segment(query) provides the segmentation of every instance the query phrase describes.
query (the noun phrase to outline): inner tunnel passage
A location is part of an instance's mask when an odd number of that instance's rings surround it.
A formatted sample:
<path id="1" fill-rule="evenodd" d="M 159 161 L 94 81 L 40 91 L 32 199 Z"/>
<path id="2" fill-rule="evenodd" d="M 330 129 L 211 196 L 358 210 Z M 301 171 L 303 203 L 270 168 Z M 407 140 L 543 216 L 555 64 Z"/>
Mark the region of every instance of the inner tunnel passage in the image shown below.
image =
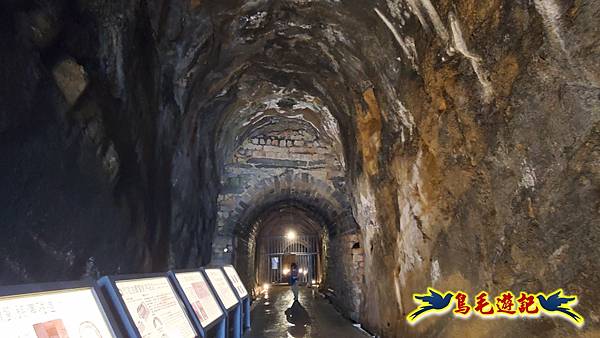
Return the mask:
<path id="1" fill-rule="evenodd" d="M 291 263 L 297 264 L 299 271 L 299 284 L 317 285 L 321 281 L 323 266 L 323 253 L 327 235 L 323 225 L 317 224 L 303 212 L 295 208 L 285 208 L 271 213 L 261 220 L 260 230 L 256 239 L 256 255 L 255 262 L 258 285 L 273 284 L 287 284 L 290 275 Z"/>

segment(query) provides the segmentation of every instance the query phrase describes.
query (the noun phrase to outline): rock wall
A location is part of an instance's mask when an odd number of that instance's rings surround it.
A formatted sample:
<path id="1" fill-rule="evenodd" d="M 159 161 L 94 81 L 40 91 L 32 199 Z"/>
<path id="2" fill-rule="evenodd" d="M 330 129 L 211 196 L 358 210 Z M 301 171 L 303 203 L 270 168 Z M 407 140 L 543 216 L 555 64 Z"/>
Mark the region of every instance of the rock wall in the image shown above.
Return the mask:
<path id="1" fill-rule="evenodd" d="M 4 234 L 0 242 L 3 258 L 0 264 L 0 283 L 53 281 L 105 274 L 162 271 L 171 266 L 196 266 L 209 261 L 211 236 L 205 236 L 214 226 L 216 190 L 213 185 L 201 190 L 199 182 L 211 181 L 214 163 L 203 161 L 206 170 L 195 169 L 200 163 L 195 155 L 190 159 L 189 149 L 195 146 L 178 139 L 191 131 L 184 129 L 180 108 L 176 104 L 170 48 L 160 48 L 164 42 L 156 33 L 154 11 L 140 2 L 66 1 L 9 1 L 2 4 L 0 70 L 3 80 L 0 90 L 0 147 L 2 155 L 0 166 L 1 200 L 4 206 L 0 211 L 1 224 Z"/>
<path id="2" fill-rule="evenodd" d="M 365 319 L 374 330 L 386 336 L 461 336 L 506 335 L 516 332 L 530 336 L 591 336 L 599 334 L 597 309 L 599 237 L 598 142 L 600 95 L 598 83 L 599 35 L 592 17 L 600 12 L 598 4 L 591 1 L 478 2 L 466 1 L 388 1 L 376 10 L 405 68 L 394 75 L 389 74 L 398 101 L 386 100 L 391 94 L 383 85 L 364 92 L 359 112 L 359 140 L 375 137 L 382 145 L 362 143 L 363 165 L 367 170 L 355 178 L 355 213 L 365 235 L 367 285 L 377 285 L 366 298 Z M 415 306 L 411 294 L 424 290 L 427 285 L 443 290 L 464 290 L 473 295 L 484 289 L 494 294 L 506 290 L 552 291 L 560 287 L 581 297 L 577 308 L 588 320 L 581 331 L 565 321 L 544 319 L 516 321 L 453 320 L 431 319 L 413 327 L 406 324 L 405 317 Z M 389 110 L 396 110 L 407 131 L 402 138 L 390 138 L 394 130 L 374 128 Z M 392 286 L 396 297 L 389 297 Z M 380 105 L 370 104 L 375 97 Z"/>
<path id="3" fill-rule="evenodd" d="M 355 233 L 348 233 L 336 237 L 329 240 L 326 260 L 327 262 L 327 269 L 324 282 L 325 287 L 322 291 L 329 296 L 330 301 L 344 314 L 349 318 L 357 322 L 362 320 L 361 308 L 365 300 L 363 296 L 364 282 L 365 278 L 364 273 L 364 250 L 360 247 L 361 239 L 359 234 Z"/>

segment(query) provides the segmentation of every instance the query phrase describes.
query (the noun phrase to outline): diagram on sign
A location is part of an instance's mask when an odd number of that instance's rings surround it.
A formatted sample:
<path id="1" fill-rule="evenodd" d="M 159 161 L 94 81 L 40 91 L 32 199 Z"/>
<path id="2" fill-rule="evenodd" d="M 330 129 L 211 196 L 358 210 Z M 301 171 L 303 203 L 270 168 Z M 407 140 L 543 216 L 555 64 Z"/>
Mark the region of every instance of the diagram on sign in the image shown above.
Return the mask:
<path id="1" fill-rule="evenodd" d="M 203 327 L 206 327 L 222 316 L 222 311 L 217 301 L 211 292 L 208 284 L 202 274 L 198 271 L 195 272 L 177 273 L 176 277 L 200 322 Z"/>
<path id="2" fill-rule="evenodd" d="M 220 269 L 204 269 L 212 285 L 215 289 L 224 306 L 229 309 L 238 303 L 237 297 L 233 291 L 230 287 L 225 275 Z"/>
<path id="3" fill-rule="evenodd" d="M 195 337 L 195 333 L 166 276 L 157 278 L 151 278 L 121 281 L 116 282 L 117 287 L 131 316 L 134 323 L 143 338 L 190 338 Z"/>

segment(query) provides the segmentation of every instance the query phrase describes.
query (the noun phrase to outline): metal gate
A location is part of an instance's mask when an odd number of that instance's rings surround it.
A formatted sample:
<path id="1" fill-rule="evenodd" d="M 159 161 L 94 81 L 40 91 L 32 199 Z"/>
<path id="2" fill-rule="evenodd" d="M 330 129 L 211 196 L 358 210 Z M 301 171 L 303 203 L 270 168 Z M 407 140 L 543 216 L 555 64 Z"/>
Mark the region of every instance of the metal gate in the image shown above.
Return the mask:
<path id="1" fill-rule="evenodd" d="M 300 235 L 293 239 L 290 239 L 284 236 L 275 236 L 262 238 L 260 246 L 259 257 L 259 283 L 288 283 L 290 265 L 293 261 L 298 265 L 299 271 L 299 283 L 308 283 L 314 280 L 318 280 L 319 274 L 319 236 L 315 235 Z"/>

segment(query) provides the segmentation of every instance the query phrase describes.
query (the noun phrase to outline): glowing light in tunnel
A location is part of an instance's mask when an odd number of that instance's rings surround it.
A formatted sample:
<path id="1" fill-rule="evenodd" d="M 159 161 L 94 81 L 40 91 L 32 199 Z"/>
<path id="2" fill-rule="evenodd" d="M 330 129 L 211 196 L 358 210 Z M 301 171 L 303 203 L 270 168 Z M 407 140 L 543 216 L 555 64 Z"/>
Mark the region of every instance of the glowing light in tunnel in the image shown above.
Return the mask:
<path id="1" fill-rule="evenodd" d="M 297 235 L 295 231 L 291 230 L 287 232 L 286 237 L 289 240 L 293 240 L 297 238 Z"/>

